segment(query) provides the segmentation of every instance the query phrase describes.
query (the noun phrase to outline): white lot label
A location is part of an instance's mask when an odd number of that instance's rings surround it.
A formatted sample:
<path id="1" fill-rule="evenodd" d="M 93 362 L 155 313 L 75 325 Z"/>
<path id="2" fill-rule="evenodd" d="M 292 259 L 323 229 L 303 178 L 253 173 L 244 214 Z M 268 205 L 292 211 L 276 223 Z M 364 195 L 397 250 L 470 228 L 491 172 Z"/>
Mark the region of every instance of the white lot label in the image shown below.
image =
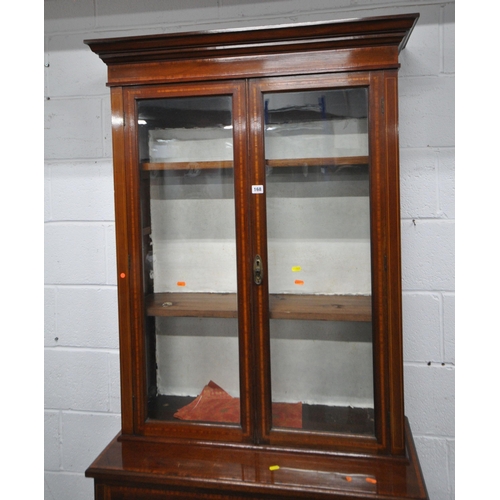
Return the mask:
<path id="1" fill-rule="evenodd" d="M 252 185 L 252 194 L 263 194 L 264 192 L 264 186 L 262 185 Z"/>

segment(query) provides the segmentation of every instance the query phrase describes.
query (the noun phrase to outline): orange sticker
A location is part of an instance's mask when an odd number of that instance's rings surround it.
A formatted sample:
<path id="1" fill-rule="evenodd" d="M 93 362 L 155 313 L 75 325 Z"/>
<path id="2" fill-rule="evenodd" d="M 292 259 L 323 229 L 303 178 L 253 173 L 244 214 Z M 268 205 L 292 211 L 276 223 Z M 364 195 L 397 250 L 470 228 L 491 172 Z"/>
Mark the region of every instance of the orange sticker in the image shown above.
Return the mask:
<path id="1" fill-rule="evenodd" d="M 126 274 L 122 272 L 120 275 L 120 279 L 121 277 L 122 279 L 126 277 Z"/>
<path id="2" fill-rule="evenodd" d="M 346 481 L 350 482 L 352 481 L 352 477 L 348 476 L 346 476 L 345 479 Z"/>
<path id="3" fill-rule="evenodd" d="M 366 480 L 366 482 L 373 484 L 376 484 L 377 482 L 377 480 L 373 478 L 367 477 Z"/>
<path id="4" fill-rule="evenodd" d="M 294 284 L 295 283 L 297 285 L 304 285 L 304 281 L 302 280 L 295 280 Z"/>
<path id="5" fill-rule="evenodd" d="M 186 284 L 184 281 L 179 281 L 178 283 L 177 281 L 177 286 L 183 287 L 187 285 Z"/>

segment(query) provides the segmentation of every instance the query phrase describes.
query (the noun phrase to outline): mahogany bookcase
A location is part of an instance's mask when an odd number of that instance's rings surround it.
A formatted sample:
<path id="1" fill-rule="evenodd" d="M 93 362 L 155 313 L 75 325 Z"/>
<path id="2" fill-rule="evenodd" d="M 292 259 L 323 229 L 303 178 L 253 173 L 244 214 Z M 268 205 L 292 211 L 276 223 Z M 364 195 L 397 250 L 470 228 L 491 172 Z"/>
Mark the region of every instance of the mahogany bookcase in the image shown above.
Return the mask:
<path id="1" fill-rule="evenodd" d="M 122 416 L 122 430 L 85 473 L 94 479 L 96 499 L 276 499 L 280 498 L 423 499 L 428 496 L 404 408 L 403 382 L 399 191 L 398 102 L 399 55 L 417 22 L 418 14 L 256 28 L 91 40 L 85 42 L 107 65 L 111 99 L 115 193 Z"/>

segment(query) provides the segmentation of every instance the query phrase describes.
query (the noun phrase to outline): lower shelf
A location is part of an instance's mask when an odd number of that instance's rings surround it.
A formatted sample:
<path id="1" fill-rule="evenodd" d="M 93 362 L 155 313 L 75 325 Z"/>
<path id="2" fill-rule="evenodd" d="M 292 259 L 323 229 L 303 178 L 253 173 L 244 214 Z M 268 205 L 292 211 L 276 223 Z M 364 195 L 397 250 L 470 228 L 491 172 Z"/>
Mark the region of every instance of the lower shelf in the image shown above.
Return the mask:
<path id="1" fill-rule="evenodd" d="M 390 500 L 403 499 L 424 500 L 428 497 L 410 430 L 407 424 L 407 457 L 395 458 L 376 456 L 367 457 L 331 456 L 283 451 L 252 446 L 244 447 L 229 447 L 191 443 L 184 444 L 146 441 L 139 438 L 129 439 L 118 435 L 86 471 L 86 476 L 94 478 L 96 500 L 152 500 L 169 499 L 272 500 L 289 498 L 300 499 L 343 499 L 358 500 L 367 499 Z"/>
<path id="2" fill-rule="evenodd" d="M 301 414 L 302 414 L 300 429 L 314 431 L 321 431 L 337 433 L 346 433 L 358 435 L 374 435 L 374 413 L 373 409 L 321 405 L 317 404 L 302 404 Z M 166 421 L 181 421 L 173 416 L 176 412 L 193 402 L 197 398 L 186 396 L 170 396 L 163 395 L 150 399 L 148 406 L 148 415 L 150 419 Z M 231 424 L 231 421 L 218 420 L 218 422 Z M 198 422 L 203 422 L 203 420 L 198 420 Z"/>

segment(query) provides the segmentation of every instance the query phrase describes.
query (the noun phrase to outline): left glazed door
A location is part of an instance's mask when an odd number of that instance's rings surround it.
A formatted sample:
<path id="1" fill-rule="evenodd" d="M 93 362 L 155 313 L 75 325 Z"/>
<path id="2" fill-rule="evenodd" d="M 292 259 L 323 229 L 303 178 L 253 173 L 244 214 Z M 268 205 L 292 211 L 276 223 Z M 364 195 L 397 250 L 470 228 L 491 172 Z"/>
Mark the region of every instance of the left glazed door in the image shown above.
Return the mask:
<path id="1" fill-rule="evenodd" d="M 131 364 L 135 366 L 133 386 L 133 409 L 135 433 L 144 434 L 161 434 L 241 441 L 248 440 L 251 427 L 248 354 L 249 318 L 246 277 L 241 271 L 243 262 L 247 261 L 244 242 L 246 236 L 244 179 L 246 152 L 244 84 L 229 82 L 224 84 L 181 85 L 153 88 L 132 88 L 124 91 L 125 115 L 135 117 L 125 127 L 125 156 L 127 177 L 130 223 L 129 238 L 131 269 L 129 280 L 132 322 Z"/>

